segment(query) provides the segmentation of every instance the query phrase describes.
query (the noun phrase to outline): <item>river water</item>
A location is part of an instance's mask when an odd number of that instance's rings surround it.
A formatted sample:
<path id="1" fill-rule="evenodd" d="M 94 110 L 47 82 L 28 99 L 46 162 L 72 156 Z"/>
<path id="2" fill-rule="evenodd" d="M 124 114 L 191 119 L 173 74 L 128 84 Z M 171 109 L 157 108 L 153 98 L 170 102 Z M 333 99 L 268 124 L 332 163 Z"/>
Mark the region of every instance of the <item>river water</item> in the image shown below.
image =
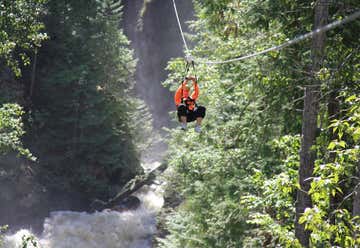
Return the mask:
<path id="1" fill-rule="evenodd" d="M 42 235 L 34 235 L 31 230 L 23 229 L 16 232 L 16 233 L 5 236 L 3 248 L 22 248 L 23 239 L 33 236 L 37 246 L 30 245 L 28 248 L 127 248 L 151 248 L 153 238 L 156 233 L 156 215 L 161 208 L 164 202 L 162 195 L 163 191 L 161 183 L 160 182 L 149 186 L 145 186 L 135 194 L 141 201 L 141 205 L 138 209 L 129 211 L 121 212 L 106 210 L 99 212 L 92 213 L 67 211 L 61 211 L 51 212 L 49 217 L 44 220 Z M 152 166 L 147 166 L 148 169 L 159 164 L 153 162 Z"/>

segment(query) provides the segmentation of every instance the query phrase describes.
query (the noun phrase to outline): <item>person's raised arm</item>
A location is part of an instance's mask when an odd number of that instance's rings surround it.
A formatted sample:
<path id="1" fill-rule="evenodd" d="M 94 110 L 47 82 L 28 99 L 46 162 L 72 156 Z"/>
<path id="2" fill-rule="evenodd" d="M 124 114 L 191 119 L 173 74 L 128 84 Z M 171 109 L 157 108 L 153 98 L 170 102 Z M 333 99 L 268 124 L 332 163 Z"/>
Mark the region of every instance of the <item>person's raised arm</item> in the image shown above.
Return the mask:
<path id="1" fill-rule="evenodd" d="M 175 93 L 174 98 L 175 105 L 177 106 L 181 103 L 182 99 L 182 94 L 183 88 L 182 90 L 183 84 L 183 82 L 178 88 Z"/>
<path id="2" fill-rule="evenodd" d="M 198 96 L 199 98 L 199 93 L 200 93 L 196 78 L 194 78 L 192 79 L 193 83 L 194 90 L 193 93 L 191 95 L 191 99 L 196 100 L 197 100 Z"/>

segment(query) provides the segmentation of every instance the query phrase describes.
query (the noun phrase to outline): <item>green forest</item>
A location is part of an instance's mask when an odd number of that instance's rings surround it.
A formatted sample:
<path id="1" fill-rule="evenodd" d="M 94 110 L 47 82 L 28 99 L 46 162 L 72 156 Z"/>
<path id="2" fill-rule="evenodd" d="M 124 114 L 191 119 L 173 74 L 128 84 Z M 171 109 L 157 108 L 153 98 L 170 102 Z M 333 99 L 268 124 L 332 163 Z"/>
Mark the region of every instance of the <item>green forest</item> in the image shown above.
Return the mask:
<path id="1" fill-rule="evenodd" d="M 184 54 L 190 54 L 196 65 L 186 74 L 186 57 L 171 58 L 166 68 L 169 77 L 162 84 L 174 93 L 185 76 L 197 75 L 200 90 L 199 103 L 207 108 L 201 133 L 179 129 L 175 111 L 168 117 L 174 119 L 175 127 L 166 127 L 168 148 L 163 162 L 169 166 L 163 178 L 167 183 L 164 196 L 168 206 L 160 218 L 165 235 L 156 238 L 157 247 L 166 248 L 313 247 L 359 247 L 360 241 L 360 17 L 287 47 L 236 62 L 212 64 L 207 61 L 225 61 L 283 44 L 295 38 L 360 11 L 360 2 L 356 0 L 333 1 L 325 0 L 193 0 L 194 20 L 184 23 L 190 30 L 184 37 L 190 44 L 189 50 L 184 47 Z M 55 209 L 52 196 L 60 193 L 69 208 L 85 209 L 94 198 L 105 200 L 113 196 L 130 180 L 144 173 L 139 156 L 146 149 L 153 132 L 151 114 L 145 104 L 134 92 L 134 75 L 138 61 L 128 39 L 119 25 L 123 14 L 121 0 L 0 0 L 0 202 L 11 202 L 0 206 L 0 211 L 24 209 L 34 217 L 48 209 Z M 36 195 L 35 200 L 25 201 L 28 194 Z M 73 198 L 78 199 L 75 205 L 67 204 Z M 15 189 L 12 194 L 7 193 L 9 188 Z M 183 42 L 179 33 L 179 46 Z"/>
<path id="2" fill-rule="evenodd" d="M 119 27 L 121 16 L 121 4 L 107 1 L 78 1 L 11 0 L 0 2 L 0 38 L 1 77 L 0 82 L 0 151 L 3 156 L 0 176 L 3 192 L 0 196 L 1 202 L 14 202 L 1 207 L 8 209 L 24 208 L 17 200 L 26 199 L 26 195 L 31 194 L 36 196 L 34 202 L 27 202 L 31 215 L 36 215 L 45 208 L 54 208 L 52 195 L 64 195 L 64 202 L 76 198 L 81 206 L 88 204 L 92 198 L 106 199 L 113 195 L 119 188 L 136 175 L 142 173 L 139 158 L 139 154 L 144 143 L 139 135 L 145 133 L 148 122 L 146 112 L 140 99 L 133 96 L 133 73 L 137 64 L 127 38 Z M 140 132 L 136 132 L 137 124 L 131 124 L 137 118 L 145 128 Z M 11 194 L 6 193 L 6 189 L 14 187 L 18 190 Z"/>

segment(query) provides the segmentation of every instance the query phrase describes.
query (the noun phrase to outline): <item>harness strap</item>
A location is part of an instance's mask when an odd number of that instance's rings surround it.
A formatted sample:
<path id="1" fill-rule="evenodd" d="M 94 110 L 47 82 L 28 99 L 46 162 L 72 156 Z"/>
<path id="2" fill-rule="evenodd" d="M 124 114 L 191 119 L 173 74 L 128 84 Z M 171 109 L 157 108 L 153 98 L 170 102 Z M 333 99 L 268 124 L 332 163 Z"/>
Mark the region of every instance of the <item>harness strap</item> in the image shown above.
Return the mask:
<path id="1" fill-rule="evenodd" d="M 191 111 L 192 111 L 197 108 L 198 105 L 197 105 L 196 101 L 192 99 L 189 97 L 185 99 L 183 98 L 181 102 L 183 104 L 185 104 L 186 108 Z"/>

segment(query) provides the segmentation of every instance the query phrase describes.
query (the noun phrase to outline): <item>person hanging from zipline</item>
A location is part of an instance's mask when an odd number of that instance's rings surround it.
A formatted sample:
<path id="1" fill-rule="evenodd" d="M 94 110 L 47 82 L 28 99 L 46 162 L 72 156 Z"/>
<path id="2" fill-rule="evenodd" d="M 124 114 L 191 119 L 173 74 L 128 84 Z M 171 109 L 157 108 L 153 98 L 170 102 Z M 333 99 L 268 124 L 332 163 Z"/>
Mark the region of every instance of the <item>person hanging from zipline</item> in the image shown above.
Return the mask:
<path id="1" fill-rule="evenodd" d="M 181 125 L 182 130 L 187 130 L 187 122 L 191 122 L 196 121 L 195 127 L 195 131 L 199 133 L 201 132 L 201 125 L 202 121 L 205 116 L 206 112 L 206 108 L 203 106 L 198 106 L 196 101 L 199 96 L 199 88 L 196 77 L 192 76 L 187 76 L 178 88 L 175 93 L 174 98 L 175 104 L 177 108 L 177 113 L 178 119 Z M 190 96 L 191 87 L 193 87 L 193 90 Z M 192 81 L 192 86 L 191 84 Z"/>

